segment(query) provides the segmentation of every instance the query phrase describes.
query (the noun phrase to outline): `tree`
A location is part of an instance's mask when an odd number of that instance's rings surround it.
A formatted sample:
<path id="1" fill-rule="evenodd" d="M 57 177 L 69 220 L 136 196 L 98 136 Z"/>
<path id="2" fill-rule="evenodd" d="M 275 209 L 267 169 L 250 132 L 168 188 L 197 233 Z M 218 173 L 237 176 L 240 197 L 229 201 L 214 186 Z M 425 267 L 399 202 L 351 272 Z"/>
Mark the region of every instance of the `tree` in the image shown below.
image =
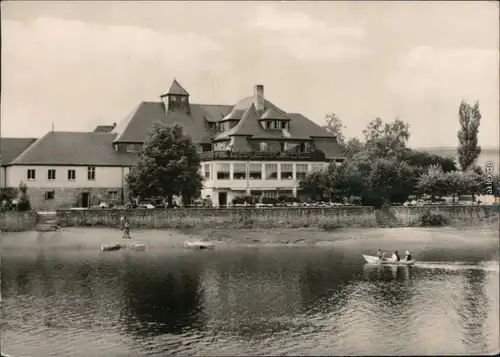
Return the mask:
<path id="1" fill-rule="evenodd" d="M 312 200 L 316 200 L 319 198 L 323 198 L 328 192 L 329 186 L 328 188 L 328 183 L 326 171 L 319 171 L 317 172 L 312 172 L 307 175 L 304 179 L 299 182 L 299 189 L 305 194 L 311 196 Z"/>
<path id="2" fill-rule="evenodd" d="M 471 170 L 463 172 L 463 180 L 462 189 L 464 194 L 468 194 L 472 195 L 472 200 L 474 201 L 476 195 L 480 194 L 484 186 L 485 181 L 483 176 Z"/>
<path id="3" fill-rule="evenodd" d="M 462 100 L 459 107 L 459 117 L 460 129 L 458 133 L 459 146 L 457 151 L 458 153 L 458 158 L 462 171 L 468 170 L 473 164 L 481 152 L 481 148 L 478 144 L 478 131 L 481 118 L 481 114 L 479 108 L 479 102 L 475 102 L 474 106 L 469 105 L 466 101 Z"/>
<path id="4" fill-rule="evenodd" d="M 457 169 L 455 161 L 450 157 L 444 157 L 423 151 L 419 151 L 407 148 L 402 153 L 401 159 L 407 162 L 410 166 L 419 167 L 426 171 L 429 166 L 435 165 L 439 165 L 445 173 L 452 171 L 456 171 Z"/>
<path id="5" fill-rule="evenodd" d="M 411 192 L 412 188 L 411 174 L 412 170 L 410 166 L 405 162 L 401 162 L 395 159 L 389 159 L 381 158 L 374 161 L 373 162 L 368 176 L 367 183 L 369 190 L 368 195 L 381 203 L 379 204 L 391 202 L 404 202 L 408 197 Z"/>
<path id="6" fill-rule="evenodd" d="M 30 211 L 31 209 L 31 205 L 29 199 L 27 195 L 27 185 L 23 182 L 21 182 L 19 186 L 20 196 L 17 205 L 17 210 L 20 211 Z"/>
<path id="7" fill-rule="evenodd" d="M 452 194 L 452 199 L 454 203 L 455 201 L 455 197 L 456 197 L 462 193 L 464 189 L 464 182 L 463 173 L 456 171 L 451 171 L 446 173 L 444 178 L 446 187 L 446 191 L 448 195 Z"/>
<path id="8" fill-rule="evenodd" d="M 326 124 L 322 127 L 326 130 L 337 137 L 337 141 L 342 147 L 344 145 L 345 141 L 345 137 L 342 131 L 346 127 L 343 125 L 341 120 L 336 114 L 332 113 L 329 113 L 325 114 L 325 120 Z"/>
<path id="9" fill-rule="evenodd" d="M 196 149 L 189 137 L 184 134 L 181 126 L 177 124 L 171 125 L 166 125 L 159 123 L 155 123 L 149 133 L 143 148 L 139 154 L 139 158 L 135 166 L 134 165 L 126 179 L 128 187 L 132 196 L 149 197 L 154 197 L 158 196 L 167 198 L 168 207 L 173 207 L 173 196 L 182 194 L 192 196 L 197 194 L 202 186 L 202 178 L 199 173 L 200 165 L 200 159 Z"/>
<path id="10" fill-rule="evenodd" d="M 384 158 L 395 157 L 399 157 L 405 149 L 410 136 L 409 131 L 409 125 L 398 119 L 396 119 L 390 123 L 383 123 L 382 119 L 378 118 L 369 123 L 368 127 L 363 132 L 365 138 L 366 148 L 372 157 L 379 157 Z"/>
<path id="11" fill-rule="evenodd" d="M 363 143 L 357 138 L 351 138 L 345 143 L 344 148 L 344 154 L 347 158 L 351 158 L 355 155 L 363 151 L 365 147 Z"/>
<path id="12" fill-rule="evenodd" d="M 437 195 L 437 197 L 441 197 L 447 194 L 447 185 L 445 175 L 442 169 L 439 165 L 433 165 L 428 168 L 427 172 L 421 175 L 418 180 L 417 185 L 417 189 L 420 194 L 426 194 L 431 196 L 433 201 Z"/>

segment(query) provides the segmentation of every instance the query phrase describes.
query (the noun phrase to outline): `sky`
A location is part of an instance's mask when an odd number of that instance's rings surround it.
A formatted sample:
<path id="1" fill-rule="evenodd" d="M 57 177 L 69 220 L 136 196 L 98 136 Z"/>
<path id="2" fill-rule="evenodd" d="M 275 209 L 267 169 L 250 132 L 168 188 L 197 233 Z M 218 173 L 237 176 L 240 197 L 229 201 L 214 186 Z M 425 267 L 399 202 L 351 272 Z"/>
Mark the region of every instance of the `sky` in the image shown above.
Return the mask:
<path id="1" fill-rule="evenodd" d="M 499 146 L 499 2 L 339 2 L 236 2 L 150 2 L 2 1 L 2 25 L 1 128 L 3 137 L 40 137 L 53 128 L 62 131 L 92 131 L 96 125 L 120 122 L 142 101 L 158 101 L 160 95 L 166 92 L 175 76 L 190 94 L 191 103 L 233 105 L 241 98 L 252 95 L 254 84 L 264 84 L 266 98 L 288 112 L 299 112 L 319 124 L 324 124 L 325 113 L 335 112 L 347 127 L 343 130 L 347 137 L 361 137 L 363 129 L 377 116 L 388 122 L 398 118 L 410 124 L 410 147 L 457 146 L 458 108 L 462 99 L 472 103 L 479 101 L 482 114 L 479 142 L 483 147 Z"/>

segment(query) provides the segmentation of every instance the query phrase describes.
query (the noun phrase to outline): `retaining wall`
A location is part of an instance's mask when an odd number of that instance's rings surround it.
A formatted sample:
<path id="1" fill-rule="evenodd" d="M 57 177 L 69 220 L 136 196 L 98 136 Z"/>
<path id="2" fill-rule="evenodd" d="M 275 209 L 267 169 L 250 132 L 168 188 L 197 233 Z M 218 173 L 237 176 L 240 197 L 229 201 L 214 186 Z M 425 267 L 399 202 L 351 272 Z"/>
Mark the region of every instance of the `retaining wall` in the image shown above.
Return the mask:
<path id="1" fill-rule="evenodd" d="M 314 227 L 327 228 L 331 226 L 354 227 L 400 227 L 415 226 L 419 224 L 419 216 L 429 210 L 433 212 L 439 212 L 447 216 L 451 224 L 477 224 L 482 222 L 487 223 L 499 219 L 500 213 L 498 207 L 490 206 L 439 206 L 409 207 L 395 206 L 382 210 L 375 210 L 371 207 L 363 207 L 357 206 L 345 207 L 326 208 L 260 208 L 202 209 L 136 210 L 107 210 L 57 211 L 57 221 L 60 226 L 113 226 L 118 227 L 120 216 L 125 213 L 129 218 L 132 227 L 155 228 L 213 227 L 240 228 L 285 228 Z"/>
<path id="2" fill-rule="evenodd" d="M 29 212 L 21 212 L 9 211 L 1 212 L 0 210 L 0 230 L 8 232 L 21 231 L 30 230 L 34 228 L 37 222 L 37 213 L 33 211 Z"/>
<path id="3" fill-rule="evenodd" d="M 450 225 L 473 225 L 496 222 L 500 221 L 500 206 L 433 206 L 411 207 L 394 206 L 381 210 L 375 210 L 371 207 L 354 206 L 350 207 L 314 208 L 245 208 L 219 209 L 208 208 L 192 209 L 114 210 L 106 209 L 84 210 L 58 210 L 55 218 L 58 225 L 62 227 L 79 227 L 94 226 L 119 227 L 121 214 L 127 215 L 133 228 L 185 228 L 192 227 L 205 228 L 216 227 L 237 229 L 242 228 L 284 228 L 315 227 L 327 229 L 339 226 L 344 227 L 406 227 L 419 225 L 419 216 L 429 210 L 447 215 Z M 0 229 L 4 231 L 17 231 L 33 229 L 37 221 L 37 212 L 0 212 Z"/>

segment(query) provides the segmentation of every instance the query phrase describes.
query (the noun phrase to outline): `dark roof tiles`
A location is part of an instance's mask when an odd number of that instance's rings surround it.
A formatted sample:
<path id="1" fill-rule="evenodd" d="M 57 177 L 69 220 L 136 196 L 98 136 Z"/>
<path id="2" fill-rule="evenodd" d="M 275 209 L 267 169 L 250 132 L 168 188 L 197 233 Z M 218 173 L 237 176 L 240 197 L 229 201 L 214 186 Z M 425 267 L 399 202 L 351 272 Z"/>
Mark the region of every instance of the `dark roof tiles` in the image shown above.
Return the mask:
<path id="1" fill-rule="evenodd" d="M 0 159 L 1 164 L 5 165 L 16 159 L 20 155 L 31 145 L 38 139 L 35 138 L 0 138 Z"/>
<path id="2" fill-rule="evenodd" d="M 111 133 L 77 132 L 50 132 L 39 139 L 11 163 L 13 165 L 68 165 L 111 166 L 132 166 L 137 158 L 137 154 L 116 152 L 113 148 L 113 141 L 115 134 Z"/>
<path id="3" fill-rule="evenodd" d="M 155 122 L 167 124 L 172 124 L 176 123 L 183 126 L 185 134 L 189 135 L 194 142 L 208 142 L 211 135 L 206 125 L 206 121 L 213 122 L 219 121 L 223 117 L 223 113 L 227 112 L 232 108 L 229 106 L 223 106 L 190 104 L 190 114 L 184 113 L 180 111 L 169 111 L 166 115 L 163 103 L 159 102 L 142 102 L 136 110 L 127 118 L 119 126 L 115 131 L 117 135 L 115 139 L 116 142 L 144 142 L 148 135 L 149 130 Z"/>
<path id="4" fill-rule="evenodd" d="M 174 79 L 168 91 L 164 96 L 167 95 L 180 95 L 189 96 L 189 94 L 180 84 L 176 79 Z"/>
<path id="5" fill-rule="evenodd" d="M 282 112 L 278 111 L 274 108 L 269 108 L 264 112 L 260 118 L 260 119 L 279 120 L 290 120 L 290 118 Z"/>

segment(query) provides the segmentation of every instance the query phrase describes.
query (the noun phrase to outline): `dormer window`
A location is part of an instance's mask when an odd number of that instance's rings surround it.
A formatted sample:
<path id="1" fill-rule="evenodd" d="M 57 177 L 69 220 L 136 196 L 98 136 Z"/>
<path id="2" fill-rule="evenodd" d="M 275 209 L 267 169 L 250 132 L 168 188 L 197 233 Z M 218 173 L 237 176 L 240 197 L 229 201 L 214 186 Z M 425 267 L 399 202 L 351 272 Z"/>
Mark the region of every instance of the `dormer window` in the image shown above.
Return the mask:
<path id="1" fill-rule="evenodd" d="M 273 120 L 269 120 L 271 121 L 266 121 L 265 128 L 270 129 L 279 129 L 283 128 L 285 123 L 280 122 L 282 121 Z"/>

